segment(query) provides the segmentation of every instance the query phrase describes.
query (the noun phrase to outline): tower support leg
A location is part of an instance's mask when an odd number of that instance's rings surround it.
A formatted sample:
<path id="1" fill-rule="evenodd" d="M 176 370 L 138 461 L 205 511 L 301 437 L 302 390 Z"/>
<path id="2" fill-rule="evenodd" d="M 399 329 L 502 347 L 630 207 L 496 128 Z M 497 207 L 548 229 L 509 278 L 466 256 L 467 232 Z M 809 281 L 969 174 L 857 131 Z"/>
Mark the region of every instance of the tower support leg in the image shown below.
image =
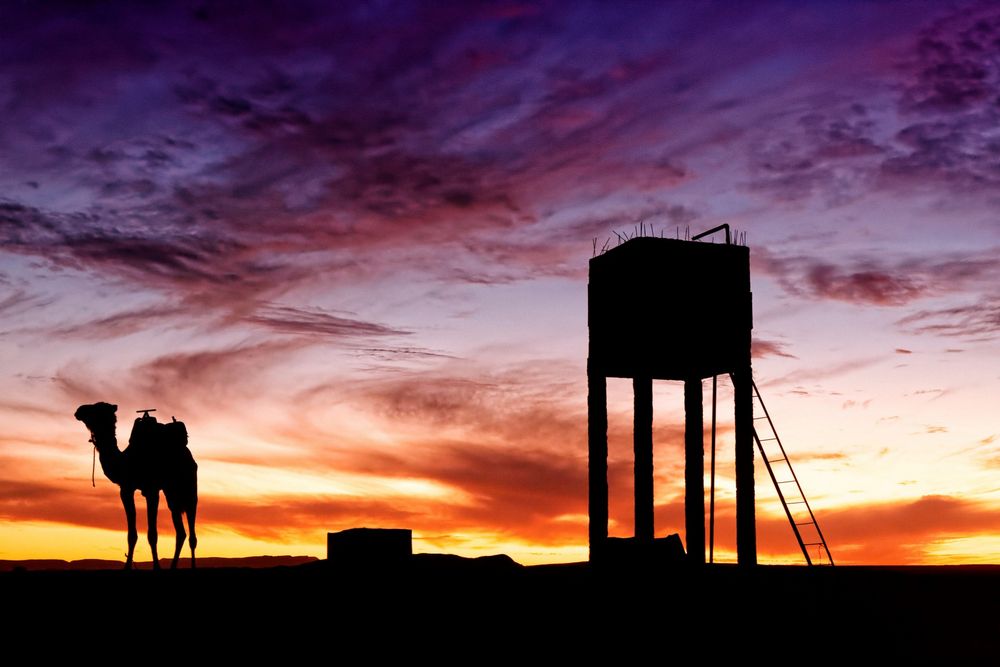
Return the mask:
<path id="1" fill-rule="evenodd" d="M 755 517 L 753 418 L 751 371 L 749 363 L 745 367 L 733 373 L 735 421 L 736 525 L 737 557 L 739 565 L 756 565 L 757 559 Z"/>
<path id="2" fill-rule="evenodd" d="M 703 415 L 702 383 L 700 378 L 689 378 L 684 384 L 685 408 L 685 511 L 687 552 L 689 561 L 696 564 L 704 564 L 705 560 L 704 436 Z"/>
<path id="3" fill-rule="evenodd" d="M 598 560 L 606 545 L 608 536 L 608 470 L 607 459 L 608 455 L 607 434 L 607 404 L 606 379 L 604 375 L 591 369 L 588 362 L 588 444 L 589 466 L 589 533 L 590 561 Z"/>
<path id="4" fill-rule="evenodd" d="M 654 511 L 652 427 L 653 419 L 652 394 L 652 379 L 648 377 L 633 379 L 634 399 L 634 505 L 635 535 L 637 542 L 652 544 L 654 536 Z"/>

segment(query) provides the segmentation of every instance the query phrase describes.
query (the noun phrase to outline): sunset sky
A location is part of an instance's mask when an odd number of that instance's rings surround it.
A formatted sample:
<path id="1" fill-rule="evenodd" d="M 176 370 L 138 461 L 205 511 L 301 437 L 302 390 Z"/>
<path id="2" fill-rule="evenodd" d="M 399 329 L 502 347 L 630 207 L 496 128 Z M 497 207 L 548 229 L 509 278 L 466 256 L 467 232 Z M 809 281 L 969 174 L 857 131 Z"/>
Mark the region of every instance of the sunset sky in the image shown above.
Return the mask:
<path id="1" fill-rule="evenodd" d="M 325 554 L 325 532 L 359 526 L 412 527 L 415 550 L 479 555 L 503 552 L 526 564 L 587 558 L 586 286 L 593 245 L 641 223 L 681 237 L 726 222 L 747 235 L 752 267 L 755 376 L 838 563 L 965 563 L 1000 562 L 1000 7 L 991 2 L 708 2 L 38 3 L 0 2 L 0 558 L 123 558 L 124 518 L 116 488 L 99 471 L 92 489 L 90 436 L 72 414 L 78 405 L 102 400 L 119 404 L 119 442 L 124 447 L 135 409 L 186 421 L 200 472 L 199 555 Z M 680 383 L 656 382 L 654 403 L 657 536 L 683 531 L 683 391 Z M 631 382 L 609 380 L 611 534 L 631 535 Z M 717 557 L 735 560 L 731 387 L 721 381 Z M 759 560 L 800 563 L 800 555 L 763 467 L 757 463 Z M 173 542 L 169 518 L 161 511 L 161 545 Z M 691 284 L 661 286 L 666 316 L 672 294 Z M 136 557 L 149 558 L 143 535 Z"/>

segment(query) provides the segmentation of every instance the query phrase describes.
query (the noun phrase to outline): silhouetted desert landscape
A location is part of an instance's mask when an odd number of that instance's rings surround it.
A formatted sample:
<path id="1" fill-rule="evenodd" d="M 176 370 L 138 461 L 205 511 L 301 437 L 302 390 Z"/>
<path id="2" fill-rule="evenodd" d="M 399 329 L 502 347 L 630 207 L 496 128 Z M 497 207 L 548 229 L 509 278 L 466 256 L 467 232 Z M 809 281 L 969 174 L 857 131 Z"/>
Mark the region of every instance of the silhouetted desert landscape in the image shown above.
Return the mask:
<path id="1" fill-rule="evenodd" d="M 749 571 L 733 566 L 637 568 L 601 573 L 585 563 L 523 567 L 502 556 L 477 559 L 418 554 L 402 565 L 380 568 L 336 567 L 323 560 L 277 567 L 227 567 L 153 572 L 148 570 L 34 571 L 0 573 L 5 605 L 24 611 L 10 618 L 5 627 L 16 638 L 37 633 L 33 619 L 57 609 L 86 609 L 60 624 L 82 635 L 101 631 L 111 619 L 120 632 L 141 631 L 148 619 L 137 613 L 147 599 L 152 619 L 186 618 L 188 636 L 218 647 L 223 628 L 254 640 L 237 651 L 281 649 L 293 640 L 297 650 L 320 649 L 335 637 L 402 638 L 422 644 L 440 644 L 441 660 L 452 661 L 464 649 L 492 647 L 501 655 L 535 650 L 578 656 L 596 650 L 627 656 L 672 651 L 695 642 L 712 655 L 772 652 L 780 663 L 802 654 L 820 655 L 817 660 L 874 658 L 932 660 L 993 660 L 1000 649 L 996 605 L 1000 595 L 1000 566 L 854 567 L 819 568 L 759 566 Z M 134 636 L 127 644 L 141 647 L 142 641 Z"/>

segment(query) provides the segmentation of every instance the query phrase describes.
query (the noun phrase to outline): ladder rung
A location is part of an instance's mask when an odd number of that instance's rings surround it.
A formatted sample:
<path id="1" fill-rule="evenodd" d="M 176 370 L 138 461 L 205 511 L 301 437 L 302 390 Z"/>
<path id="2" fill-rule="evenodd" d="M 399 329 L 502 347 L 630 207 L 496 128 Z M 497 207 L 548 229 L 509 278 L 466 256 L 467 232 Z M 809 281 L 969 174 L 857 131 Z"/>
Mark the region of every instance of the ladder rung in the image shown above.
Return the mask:
<path id="1" fill-rule="evenodd" d="M 812 543 L 804 543 L 803 546 L 819 546 L 821 545 L 825 547 L 824 543 L 822 542 L 816 542 Z"/>
<path id="2" fill-rule="evenodd" d="M 797 526 L 811 525 L 815 525 L 815 523 L 814 521 L 810 521 L 808 522 L 796 523 Z"/>
<path id="3" fill-rule="evenodd" d="M 761 439 L 760 438 L 761 442 L 774 441 L 778 439 L 776 438 L 763 438 L 765 439 Z"/>
<path id="4" fill-rule="evenodd" d="M 781 484 L 793 483 L 797 481 L 793 479 L 791 480 L 787 480 L 779 481 L 776 483 Z"/>
<path id="5" fill-rule="evenodd" d="M 768 419 L 767 415 L 759 417 L 754 417 L 753 420 L 755 421 L 759 420 Z"/>
<path id="6" fill-rule="evenodd" d="M 787 461 L 787 458 L 783 457 L 781 457 L 774 459 L 770 458 L 766 459 L 770 462 Z"/>
<path id="7" fill-rule="evenodd" d="M 787 501 L 786 505 L 787 504 L 805 504 L 805 503 L 804 499 L 803 501 Z"/>

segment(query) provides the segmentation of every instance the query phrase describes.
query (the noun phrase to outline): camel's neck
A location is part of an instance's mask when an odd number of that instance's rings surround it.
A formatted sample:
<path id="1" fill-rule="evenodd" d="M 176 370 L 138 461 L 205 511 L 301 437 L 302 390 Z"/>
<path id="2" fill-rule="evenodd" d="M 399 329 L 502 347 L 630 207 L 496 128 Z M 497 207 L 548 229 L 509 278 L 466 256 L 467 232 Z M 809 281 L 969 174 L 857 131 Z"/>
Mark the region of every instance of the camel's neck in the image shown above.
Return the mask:
<path id="1" fill-rule="evenodd" d="M 106 477 L 115 484 L 121 484 L 124 477 L 124 454 L 119 450 L 115 433 L 112 431 L 94 435 L 93 442 L 97 448 L 102 469 Z"/>

